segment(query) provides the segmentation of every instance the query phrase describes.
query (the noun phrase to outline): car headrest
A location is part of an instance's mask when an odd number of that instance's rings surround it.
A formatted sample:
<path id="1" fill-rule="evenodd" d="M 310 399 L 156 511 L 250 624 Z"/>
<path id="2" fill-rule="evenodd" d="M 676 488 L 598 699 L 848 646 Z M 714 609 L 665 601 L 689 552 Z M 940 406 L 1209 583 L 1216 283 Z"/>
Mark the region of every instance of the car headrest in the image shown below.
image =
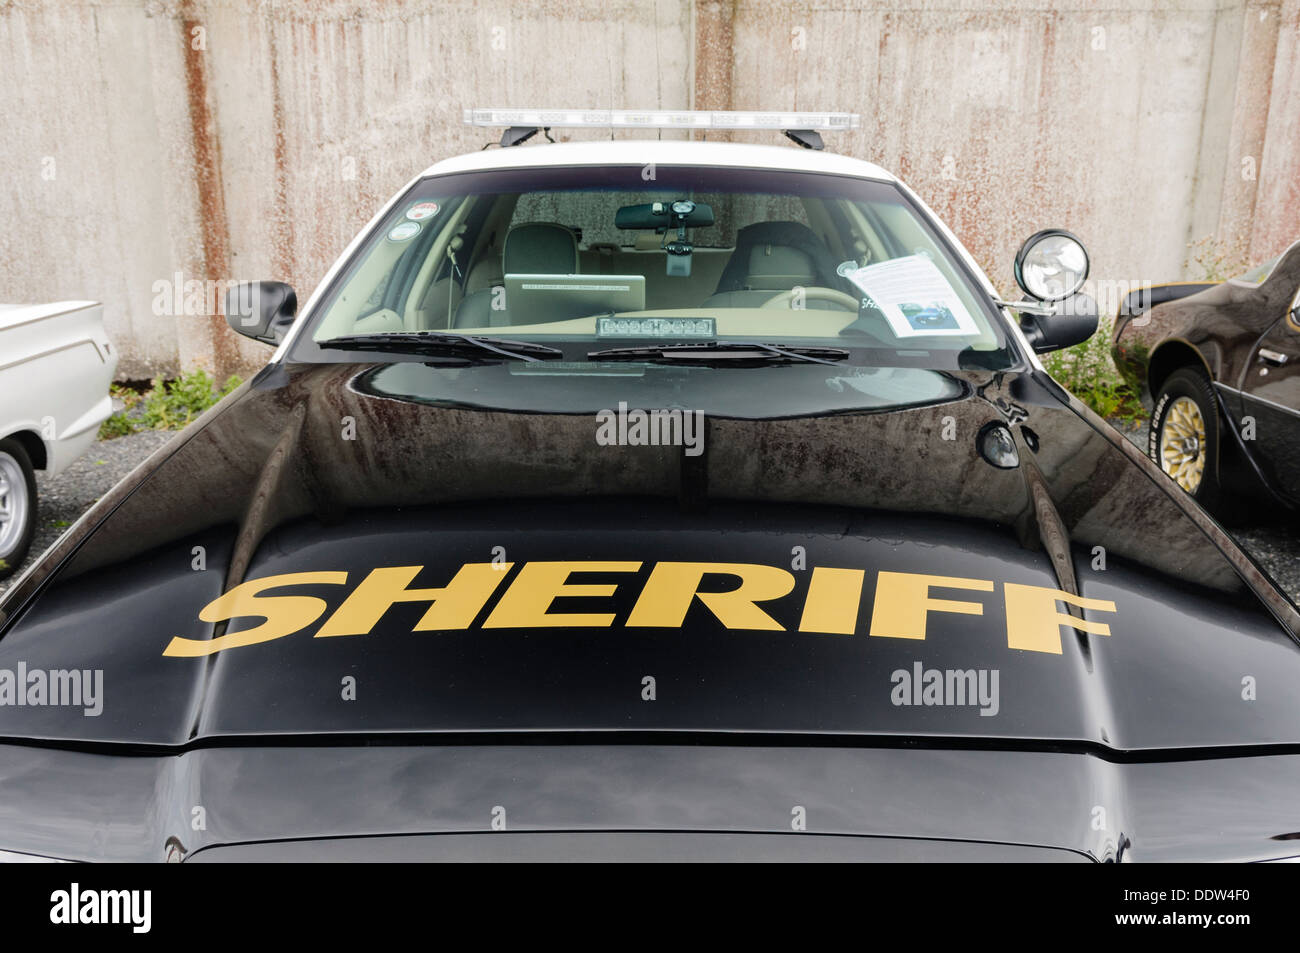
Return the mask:
<path id="1" fill-rule="evenodd" d="M 839 289 L 841 283 L 835 273 L 835 264 L 828 249 L 808 226 L 792 221 L 771 221 L 751 224 L 739 230 L 734 251 L 720 277 L 716 293 L 725 293 L 749 289 L 786 290 L 797 285 L 813 285 Z"/>
<path id="2" fill-rule="evenodd" d="M 552 223 L 527 223 L 513 226 L 506 235 L 503 252 L 504 271 L 508 274 L 578 274 L 578 245 L 574 232 L 564 226 Z"/>
<path id="3" fill-rule="evenodd" d="M 780 245 L 762 244 L 751 249 L 745 287 L 755 290 L 787 290 L 796 286 L 816 284 L 816 272 L 811 256 L 800 249 Z"/>

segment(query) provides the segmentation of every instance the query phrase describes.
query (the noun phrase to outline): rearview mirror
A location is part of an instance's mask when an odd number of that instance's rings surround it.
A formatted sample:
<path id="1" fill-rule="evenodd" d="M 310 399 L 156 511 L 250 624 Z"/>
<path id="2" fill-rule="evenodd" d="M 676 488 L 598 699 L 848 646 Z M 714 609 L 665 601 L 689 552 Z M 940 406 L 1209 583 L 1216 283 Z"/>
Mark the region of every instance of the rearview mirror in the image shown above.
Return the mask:
<path id="1" fill-rule="evenodd" d="M 230 288 L 225 294 L 225 316 L 230 327 L 240 334 L 263 343 L 278 345 L 293 322 L 297 306 L 296 293 L 290 285 L 276 281 L 242 282 Z"/>
<path id="2" fill-rule="evenodd" d="M 683 228 L 706 227 L 714 224 L 714 214 L 711 206 L 687 200 L 672 202 L 656 202 L 638 205 L 625 206 L 618 209 L 615 216 L 615 227 L 621 229 L 652 230 L 660 231 Z"/>
<path id="3" fill-rule="evenodd" d="M 1099 311 L 1094 299 L 1083 293 L 1077 293 L 1051 306 L 1051 313 L 1042 313 L 1042 306 L 1020 312 L 1020 326 L 1033 350 L 1039 354 L 1073 346 L 1087 340 L 1096 332 L 1099 322 Z"/>

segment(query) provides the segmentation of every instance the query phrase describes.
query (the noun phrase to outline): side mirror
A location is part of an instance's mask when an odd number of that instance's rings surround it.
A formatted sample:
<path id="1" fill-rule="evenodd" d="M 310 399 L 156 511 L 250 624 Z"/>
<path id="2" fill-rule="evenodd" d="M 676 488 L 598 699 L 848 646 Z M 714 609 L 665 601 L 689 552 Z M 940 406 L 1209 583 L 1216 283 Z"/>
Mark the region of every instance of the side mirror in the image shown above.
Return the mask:
<path id="1" fill-rule="evenodd" d="M 1070 347 L 1088 340 L 1097 330 L 1099 323 L 1099 309 L 1094 299 L 1083 293 L 1077 293 L 1055 304 L 1050 311 L 1040 306 L 1021 312 L 1020 326 L 1027 340 L 1036 353 L 1043 353 Z"/>
<path id="2" fill-rule="evenodd" d="M 1029 298 L 1037 299 L 1021 308 L 1021 327 L 1034 350 L 1041 353 L 1072 346 L 1088 339 L 1096 332 L 1100 320 L 1096 301 L 1080 291 L 1088 275 L 1090 267 L 1089 257 L 1081 241 L 1071 233 L 1062 229 L 1045 229 L 1034 234 L 1023 243 L 1013 263 L 1016 282 Z"/>
<path id="3" fill-rule="evenodd" d="M 1039 301 L 1050 302 L 1063 301 L 1080 290 L 1088 276 L 1090 268 L 1089 256 L 1080 240 L 1071 233 L 1062 229 L 1045 229 L 1034 234 L 1023 243 L 1014 261 L 1014 273 L 1017 284 L 1027 294 Z"/>
<path id="4" fill-rule="evenodd" d="M 290 285 L 275 281 L 242 282 L 230 288 L 225 294 L 225 311 L 227 322 L 234 331 L 265 344 L 278 345 L 293 322 L 297 306 L 296 293 Z"/>

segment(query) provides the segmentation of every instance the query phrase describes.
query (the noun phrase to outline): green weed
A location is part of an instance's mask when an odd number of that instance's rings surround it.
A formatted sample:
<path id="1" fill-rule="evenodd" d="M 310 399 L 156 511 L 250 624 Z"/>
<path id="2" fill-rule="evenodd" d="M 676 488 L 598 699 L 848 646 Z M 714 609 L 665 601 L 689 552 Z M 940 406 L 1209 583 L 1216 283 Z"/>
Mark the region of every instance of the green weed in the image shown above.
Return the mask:
<path id="1" fill-rule="evenodd" d="M 128 388 L 115 386 L 111 392 L 125 403 L 125 409 L 110 416 L 100 427 L 100 439 L 110 439 L 143 430 L 180 430 L 239 386 L 243 381 L 233 374 L 219 389 L 211 376 L 200 367 L 174 380 L 155 379 L 150 390 L 142 394 Z"/>

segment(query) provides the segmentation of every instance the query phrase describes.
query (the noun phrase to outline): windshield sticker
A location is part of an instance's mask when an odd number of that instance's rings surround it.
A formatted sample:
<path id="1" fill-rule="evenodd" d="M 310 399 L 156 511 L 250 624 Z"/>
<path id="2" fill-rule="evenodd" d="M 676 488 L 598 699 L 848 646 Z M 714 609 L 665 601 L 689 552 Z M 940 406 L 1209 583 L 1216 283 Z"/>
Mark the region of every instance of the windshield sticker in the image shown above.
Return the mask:
<path id="1" fill-rule="evenodd" d="M 437 214 L 439 208 L 438 203 L 427 201 L 414 204 L 406 213 L 406 218 L 413 221 L 419 221 Z"/>
<path id="2" fill-rule="evenodd" d="M 638 574 L 641 561 L 572 561 L 524 562 L 507 585 L 502 586 L 515 564 L 471 563 L 461 565 L 450 579 L 425 577 L 423 565 L 375 568 L 359 579 L 341 571 L 299 572 L 245 580 L 200 609 L 198 619 L 225 632 L 212 638 L 175 636 L 161 653 L 168 658 L 193 658 L 297 635 L 324 618 L 314 638 L 367 636 L 394 604 L 415 602 L 428 606 L 413 632 L 468 630 L 501 591 L 481 628 L 545 629 L 563 627 L 683 628 L 689 612 L 703 607 L 729 630 L 785 631 L 759 604 L 787 599 L 796 588 L 796 576 L 782 567 L 747 563 L 655 562 L 644 581 L 596 585 L 570 582 L 571 575 L 587 573 Z M 875 592 L 867 625 L 860 624 L 860 608 L 867 580 L 866 569 L 815 567 L 803 600 L 799 633 L 921 640 L 944 613 L 982 615 L 1001 604 L 1008 649 L 1061 655 L 1063 627 L 1109 637 L 1109 623 L 1062 608 L 1070 605 L 1090 613 L 1116 613 L 1116 603 L 1043 587 L 990 580 L 879 570 L 875 575 Z M 552 603 L 565 596 L 612 597 L 620 584 L 641 588 L 630 612 L 620 623 L 613 612 L 566 613 L 553 610 Z M 332 605 L 319 597 L 289 594 L 296 586 L 347 586 Z M 261 618 L 262 623 L 232 633 L 219 624 L 242 618 Z M 705 578 L 721 574 L 740 582 L 720 591 Z M 416 584 L 417 577 L 442 584 L 433 588 Z M 952 590 L 962 591 L 965 598 L 951 599 Z"/>
<path id="3" fill-rule="evenodd" d="M 390 230 L 387 236 L 388 240 L 395 242 L 402 242 L 410 239 L 420 232 L 421 227 L 417 222 L 411 221 L 407 221 L 399 224 Z"/>
<path id="4" fill-rule="evenodd" d="M 928 256 L 913 255 L 847 271 L 846 277 L 861 289 L 868 301 L 883 313 L 896 337 L 905 338 L 928 336 L 978 336 L 979 329 L 960 298 L 935 264 Z"/>

